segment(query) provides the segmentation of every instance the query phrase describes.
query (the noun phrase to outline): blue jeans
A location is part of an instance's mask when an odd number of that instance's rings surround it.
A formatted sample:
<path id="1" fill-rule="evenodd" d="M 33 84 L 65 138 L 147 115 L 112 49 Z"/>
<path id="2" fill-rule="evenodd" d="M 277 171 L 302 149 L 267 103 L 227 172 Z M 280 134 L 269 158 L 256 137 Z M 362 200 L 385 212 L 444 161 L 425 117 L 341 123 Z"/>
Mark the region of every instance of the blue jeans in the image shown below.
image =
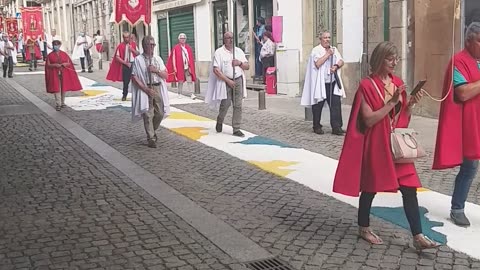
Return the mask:
<path id="1" fill-rule="evenodd" d="M 455 180 L 455 184 L 451 204 L 451 211 L 455 213 L 461 213 L 464 211 L 465 205 L 470 188 L 474 178 L 475 178 L 478 170 L 479 160 L 471 160 L 465 159 L 460 167 L 460 170 Z"/>

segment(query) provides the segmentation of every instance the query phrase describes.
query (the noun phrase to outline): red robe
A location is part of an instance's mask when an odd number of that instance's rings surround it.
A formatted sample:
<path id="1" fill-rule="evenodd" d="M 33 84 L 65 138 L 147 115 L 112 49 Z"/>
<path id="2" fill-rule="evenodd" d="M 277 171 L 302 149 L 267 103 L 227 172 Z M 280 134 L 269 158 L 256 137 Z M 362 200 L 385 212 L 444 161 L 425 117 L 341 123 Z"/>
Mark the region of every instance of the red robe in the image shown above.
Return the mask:
<path id="1" fill-rule="evenodd" d="M 441 104 L 434 159 L 433 169 L 437 170 L 451 168 L 461 165 L 464 157 L 468 159 L 475 160 L 480 159 L 480 95 L 464 102 L 455 101 L 452 76 L 452 62 L 450 62 L 445 73 L 443 91 L 444 97 L 450 89 L 448 96 Z M 476 60 L 469 54 L 467 50 L 463 50 L 453 57 L 454 65 L 457 69 L 464 77 L 468 83 L 472 83 L 476 81 L 480 80 L 480 72 Z"/>
<path id="2" fill-rule="evenodd" d="M 40 48 L 37 42 L 35 42 L 34 47 L 34 51 L 35 57 L 37 60 L 42 59 L 42 55 L 40 49 Z M 26 52 L 25 59 L 26 61 L 30 61 L 31 60 L 31 56 L 29 52 L 29 48 L 25 45 L 27 53 Z"/>
<path id="3" fill-rule="evenodd" d="M 63 92 L 70 91 L 76 91 L 83 90 L 77 74 L 74 68 L 73 63 L 67 53 L 60 51 L 58 52 L 53 52 L 49 53 L 47 57 L 47 61 L 45 69 L 45 75 L 46 89 L 48 93 L 58 93 L 61 89 Z M 48 67 L 48 64 L 59 64 L 61 63 L 67 63 L 71 64 L 67 67 L 63 68 Z M 60 87 L 60 80 L 58 75 L 62 71 L 63 78 L 61 88 Z"/>
<path id="4" fill-rule="evenodd" d="M 180 42 L 178 44 L 174 46 L 170 55 L 167 62 L 167 68 L 168 74 L 167 82 L 186 82 L 185 76 L 183 60 L 183 53 Z M 189 71 L 191 75 L 193 83 L 196 81 L 196 77 L 193 52 L 191 48 L 188 44 L 184 44 L 188 54 L 189 64 Z M 174 75 L 174 62 L 175 60 L 175 64 L 177 71 Z"/>
<path id="5" fill-rule="evenodd" d="M 334 180 L 333 191 L 345 195 L 357 197 L 361 191 L 370 192 L 395 192 L 400 186 L 415 187 L 420 187 L 421 185 L 413 163 L 405 164 L 398 164 L 394 163 L 390 147 L 390 140 L 391 126 L 390 117 L 387 116 L 372 127 L 367 129 L 363 127 L 360 111 L 362 96 L 366 102 L 374 111 L 378 110 L 384 106 L 384 101 L 379 96 L 371 81 L 367 77 L 361 81 L 355 96 L 347 129 L 345 140 Z M 400 128 L 408 127 L 410 121 L 410 117 L 407 113 L 407 95 L 403 91 L 402 98 L 401 109 L 396 126 Z M 393 83 L 398 87 L 404 84 L 401 79 L 391 74 Z M 375 77 L 374 79 L 379 89 L 383 89 L 384 84 L 379 78 Z"/>
<path id="6" fill-rule="evenodd" d="M 112 81 L 123 81 L 122 74 L 122 68 L 123 64 L 117 60 L 116 56 L 118 55 L 121 59 L 125 59 L 125 52 L 126 44 L 123 42 L 118 45 L 115 53 L 111 62 L 109 70 L 107 74 L 106 79 Z M 136 50 L 137 50 L 136 43 L 132 41 L 131 40 L 130 45 L 130 46 Z"/>

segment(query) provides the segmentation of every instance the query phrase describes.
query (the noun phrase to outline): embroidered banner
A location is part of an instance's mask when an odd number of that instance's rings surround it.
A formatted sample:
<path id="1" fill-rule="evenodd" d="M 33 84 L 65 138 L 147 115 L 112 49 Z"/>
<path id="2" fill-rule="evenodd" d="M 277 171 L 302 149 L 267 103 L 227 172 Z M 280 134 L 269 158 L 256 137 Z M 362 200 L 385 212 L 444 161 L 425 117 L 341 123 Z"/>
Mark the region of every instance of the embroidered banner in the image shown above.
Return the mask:
<path id="1" fill-rule="evenodd" d="M 125 21 L 132 25 L 135 25 L 142 21 L 146 24 L 149 25 L 151 21 L 151 6 L 152 0 L 116 0 L 115 7 L 115 19 L 116 23 L 120 23 L 121 21 Z"/>
<path id="2" fill-rule="evenodd" d="M 18 23 L 17 18 L 13 18 L 15 17 L 11 18 L 5 18 L 6 26 L 6 31 L 9 37 L 11 38 L 15 36 L 18 36 Z"/>
<path id="3" fill-rule="evenodd" d="M 26 41 L 30 39 L 36 40 L 38 37 L 43 35 L 43 24 L 42 7 L 25 7 L 20 9 L 22 16 L 23 30 L 24 40 Z"/>
<path id="4" fill-rule="evenodd" d="M 0 29 L 3 33 L 5 31 L 4 20 L 4 19 L 1 15 L 0 18 Z"/>

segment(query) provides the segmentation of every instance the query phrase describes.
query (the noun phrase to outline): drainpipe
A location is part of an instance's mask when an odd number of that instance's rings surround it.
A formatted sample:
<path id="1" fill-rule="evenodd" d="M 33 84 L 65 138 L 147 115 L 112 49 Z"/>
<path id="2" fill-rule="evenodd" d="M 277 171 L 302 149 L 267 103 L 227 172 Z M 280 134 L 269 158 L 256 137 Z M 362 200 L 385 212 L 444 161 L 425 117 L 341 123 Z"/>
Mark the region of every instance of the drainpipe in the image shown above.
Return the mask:
<path id="1" fill-rule="evenodd" d="M 363 50 L 361 62 L 361 76 L 362 78 L 368 76 L 369 72 L 368 59 L 368 0 L 363 0 Z"/>

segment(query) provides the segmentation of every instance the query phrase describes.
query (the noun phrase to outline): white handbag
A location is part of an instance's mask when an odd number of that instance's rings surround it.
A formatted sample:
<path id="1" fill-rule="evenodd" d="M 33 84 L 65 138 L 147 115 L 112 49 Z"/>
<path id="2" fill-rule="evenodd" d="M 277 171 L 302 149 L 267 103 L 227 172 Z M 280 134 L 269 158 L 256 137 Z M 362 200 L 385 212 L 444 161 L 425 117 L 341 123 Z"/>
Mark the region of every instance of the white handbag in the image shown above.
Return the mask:
<path id="1" fill-rule="evenodd" d="M 391 120 L 391 131 L 390 140 L 392 156 L 395 163 L 413 163 L 416 159 L 421 158 L 426 156 L 426 152 L 419 144 L 416 138 L 417 133 L 414 129 L 408 128 L 395 128 L 395 115 Z M 386 103 L 386 102 L 378 87 L 372 78 L 368 77 L 374 86 L 381 99 Z"/>

